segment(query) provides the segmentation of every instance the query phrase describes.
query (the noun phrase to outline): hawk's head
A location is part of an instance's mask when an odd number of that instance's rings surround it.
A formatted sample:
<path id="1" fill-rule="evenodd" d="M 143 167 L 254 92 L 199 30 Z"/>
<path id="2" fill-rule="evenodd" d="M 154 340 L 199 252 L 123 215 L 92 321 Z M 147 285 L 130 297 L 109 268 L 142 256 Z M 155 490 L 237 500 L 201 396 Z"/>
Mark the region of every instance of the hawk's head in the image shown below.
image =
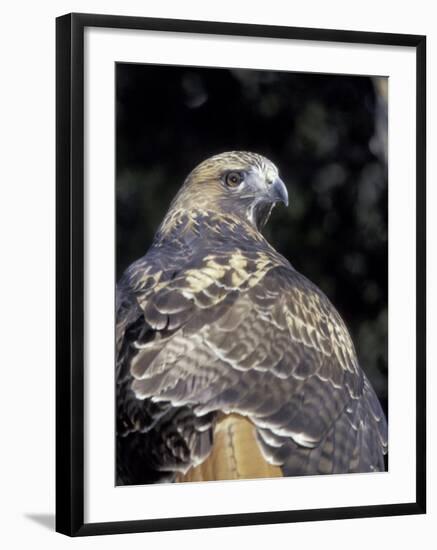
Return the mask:
<path id="1" fill-rule="evenodd" d="M 175 200 L 176 205 L 185 209 L 199 208 L 207 210 L 213 210 L 233 215 L 251 223 L 259 229 L 265 225 L 274 206 L 278 201 L 288 205 L 288 193 L 283 181 L 279 178 L 278 171 L 275 165 L 266 158 L 258 154 L 247 152 L 233 151 L 224 153 L 211 157 L 200 164 L 189 174 Z"/>

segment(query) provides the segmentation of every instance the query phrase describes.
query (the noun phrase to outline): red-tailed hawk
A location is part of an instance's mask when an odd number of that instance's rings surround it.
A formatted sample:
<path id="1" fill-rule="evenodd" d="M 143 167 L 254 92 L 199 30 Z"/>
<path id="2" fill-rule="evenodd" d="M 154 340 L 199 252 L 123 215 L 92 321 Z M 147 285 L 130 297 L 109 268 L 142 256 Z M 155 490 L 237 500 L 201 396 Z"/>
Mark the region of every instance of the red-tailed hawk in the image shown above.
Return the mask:
<path id="1" fill-rule="evenodd" d="M 117 441 L 117 484 L 136 484 L 171 481 L 245 478 L 374 471 L 384 470 L 384 455 L 387 451 L 387 425 L 377 397 L 359 365 L 351 338 L 337 311 L 320 289 L 299 273 L 260 234 L 276 202 L 288 203 L 287 191 L 275 167 L 267 158 L 248 152 L 226 152 L 204 161 L 191 172 L 173 201 L 147 254 L 127 268 L 117 287 L 116 325 Z"/>

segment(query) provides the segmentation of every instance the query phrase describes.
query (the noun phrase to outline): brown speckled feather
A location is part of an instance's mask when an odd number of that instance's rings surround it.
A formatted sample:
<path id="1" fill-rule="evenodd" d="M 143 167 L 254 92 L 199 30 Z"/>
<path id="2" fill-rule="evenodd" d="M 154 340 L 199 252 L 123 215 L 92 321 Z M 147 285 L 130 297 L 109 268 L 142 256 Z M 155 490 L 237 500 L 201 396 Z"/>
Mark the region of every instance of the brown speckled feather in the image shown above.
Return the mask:
<path id="1" fill-rule="evenodd" d="M 217 199 L 211 199 L 208 206 L 201 201 L 188 202 L 191 195 L 185 191 L 177 196 L 148 253 L 128 269 L 119 284 L 117 300 L 117 462 L 119 483 L 141 483 L 169 479 L 199 479 L 201 464 L 206 471 L 217 471 L 218 448 L 226 449 L 223 427 L 228 414 L 238 435 L 249 453 L 255 444 L 267 466 L 242 477 L 271 477 L 280 469 L 281 475 L 296 475 L 384 470 L 383 456 L 387 448 L 387 429 L 385 419 L 375 394 L 359 365 L 350 336 L 340 316 L 324 294 L 270 246 L 255 226 Z M 212 176 L 215 161 L 208 161 L 206 183 Z M 195 170 L 188 181 L 201 176 Z M 211 469 L 212 457 L 216 465 Z"/>

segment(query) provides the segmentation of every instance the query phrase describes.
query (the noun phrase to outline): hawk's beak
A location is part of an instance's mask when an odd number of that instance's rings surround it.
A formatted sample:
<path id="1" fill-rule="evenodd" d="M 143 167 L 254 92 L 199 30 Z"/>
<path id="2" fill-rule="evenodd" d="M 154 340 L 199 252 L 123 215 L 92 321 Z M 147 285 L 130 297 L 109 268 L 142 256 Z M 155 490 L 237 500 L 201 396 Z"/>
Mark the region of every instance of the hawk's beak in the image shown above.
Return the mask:
<path id="1" fill-rule="evenodd" d="M 278 177 L 273 182 L 270 187 L 270 195 L 272 202 L 283 202 L 287 207 L 289 202 L 288 197 L 288 192 L 286 187 L 283 181 Z"/>

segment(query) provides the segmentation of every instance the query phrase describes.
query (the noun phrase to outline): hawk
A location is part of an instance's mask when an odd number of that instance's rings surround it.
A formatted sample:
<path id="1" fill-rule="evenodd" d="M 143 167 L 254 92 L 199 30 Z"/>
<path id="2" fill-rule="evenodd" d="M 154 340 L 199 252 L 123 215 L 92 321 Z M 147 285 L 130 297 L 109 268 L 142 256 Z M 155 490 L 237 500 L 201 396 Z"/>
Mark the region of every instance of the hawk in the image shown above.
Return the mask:
<path id="1" fill-rule="evenodd" d="M 186 178 L 158 229 L 148 252 L 125 271 L 117 287 L 116 316 L 117 484 L 131 484 L 306 475 L 380 471 L 385 469 L 384 455 L 387 451 L 387 424 L 377 396 L 359 364 L 349 332 L 337 311 L 321 290 L 300 273 L 268 243 L 261 233 L 276 202 L 288 203 L 287 190 L 274 164 L 259 154 L 235 151 L 219 154 L 201 163 Z"/>

